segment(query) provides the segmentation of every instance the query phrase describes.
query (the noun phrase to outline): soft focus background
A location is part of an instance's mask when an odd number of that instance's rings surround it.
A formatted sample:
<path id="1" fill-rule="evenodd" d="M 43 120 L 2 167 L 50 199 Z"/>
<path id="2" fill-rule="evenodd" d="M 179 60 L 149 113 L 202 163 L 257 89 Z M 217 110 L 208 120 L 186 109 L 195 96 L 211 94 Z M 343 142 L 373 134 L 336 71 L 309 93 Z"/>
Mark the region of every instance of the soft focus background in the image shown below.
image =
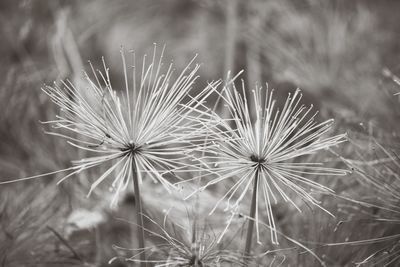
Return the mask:
<path id="1" fill-rule="evenodd" d="M 152 52 L 154 42 L 160 48 L 166 44 L 165 61 L 173 60 L 176 68 L 181 70 L 196 53 L 201 64 L 199 87 L 212 80 L 226 77 L 228 71 L 235 73 L 242 70 L 248 90 L 257 84 L 276 89 L 276 96 L 281 99 L 297 88 L 302 88 L 305 103 L 316 105 L 322 118 L 336 118 L 336 132 L 348 132 L 350 141 L 333 153 L 326 153 L 324 160 L 341 167 L 348 166 L 354 173 L 343 178 L 326 179 L 321 182 L 335 189 L 337 197 L 320 196 L 324 206 L 338 217 L 333 218 L 323 212 L 305 207 L 304 214 L 298 214 L 283 203 L 275 207 L 279 230 L 310 248 L 330 266 L 354 266 L 358 263 L 367 266 L 399 266 L 400 248 L 400 188 L 398 126 L 400 111 L 398 100 L 400 67 L 400 2 L 395 0 L 361 0 L 355 1 L 291 0 L 182 0 L 86 1 L 0 0 L 0 180 L 4 180 L 48 172 L 68 167 L 71 161 L 82 156 L 64 140 L 46 135 L 47 126 L 39 122 L 53 119 L 58 111 L 41 90 L 42 84 L 67 79 L 79 84 L 84 70 L 89 70 L 88 59 L 100 69 L 102 55 L 108 63 L 116 90 L 124 78 L 119 48 L 134 49 L 139 56 Z M 93 170 L 68 180 L 60 185 L 54 185 L 63 174 L 54 175 L 38 180 L 0 186 L 0 266 L 107 266 L 112 257 L 120 255 L 110 266 L 129 266 L 122 258 L 134 255 L 133 251 L 117 249 L 114 245 L 126 248 L 135 247 L 130 232 L 134 204 L 132 193 L 127 192 L 116 209 L 109 206 L 111 196 L 105 185 L 86 199 L 91 179 L 103 170 Z M 314 257 L 292 242 L 284 238 L 279 249 L 266 242 L 258 250 L 267 253 L 257 261 L 261 266 L 320 266 Z M 181 203 L 178 196 L 166 196 L 160 188 L 152 186 L 144 190 L 148 215 L 159 221 L 171 206 L 176 206 L 170 217 L 191 225 L 196 218 L 186 211 L 194 206 L 193 202 Z M 225 215 L 221 211 L 207 222 L 217 230 L 224 227 Z M 223 245 L 233 250 L 242 249 L 243 237 L 232 232 L 233 241 Z M 201 203 L 200 212 L 208 213 L 216 197 L 211 193 Z M 237 224 L 239 233 L 243 222 L 238 218 Z"/>

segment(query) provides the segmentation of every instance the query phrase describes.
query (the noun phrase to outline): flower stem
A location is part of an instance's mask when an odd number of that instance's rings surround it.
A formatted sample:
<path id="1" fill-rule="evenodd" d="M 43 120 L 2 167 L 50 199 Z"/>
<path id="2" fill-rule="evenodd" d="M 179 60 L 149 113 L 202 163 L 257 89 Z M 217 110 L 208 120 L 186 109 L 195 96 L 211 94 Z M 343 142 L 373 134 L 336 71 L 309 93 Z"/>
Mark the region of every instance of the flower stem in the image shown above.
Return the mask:
<path id="1" fill-rule="evenodd" d="M 253 193 L 251 202 L 249 223 L 247 231 L 245 250 L 244 256 L 246 257 L 251 255 L 251 249 L 253 232 L 255 217 L 256 210 L 257 192 L 259 176 L 259 172 L 258 167 L 255 174 Z"/>
<path id="2" fill-rule="evenodd" d="M 136 167 L 135 160 L 133 160 L 132 165 L 132 175 L 134 187 L 135 206 L 136 218 L 136 226 L 137 234 L 138 246 L 140 258 L 140 265 L 141 267 L 145 267 L 146 266 L 145 259 L 146 261 L 145 253 L 144 248 L 145 250 L 145 243 L 144 234 L 143 219 L 142 206 L 140 194 L 139 184 Z"/>

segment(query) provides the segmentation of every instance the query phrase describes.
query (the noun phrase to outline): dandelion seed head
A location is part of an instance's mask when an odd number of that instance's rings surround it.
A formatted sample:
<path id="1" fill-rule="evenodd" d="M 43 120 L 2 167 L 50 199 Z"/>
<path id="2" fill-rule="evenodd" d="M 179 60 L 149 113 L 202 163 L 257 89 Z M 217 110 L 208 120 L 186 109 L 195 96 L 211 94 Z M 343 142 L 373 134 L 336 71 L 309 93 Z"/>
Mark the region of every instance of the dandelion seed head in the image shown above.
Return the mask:
<path id="1" fill-rule="evenodd" d="M 257 86 L 252 92 L 252 99 L 247 99 L 245 87 L 242 83 L 242 96 L 234 85 L 230 88 L 224 88 L 222 96 L 231 118 L 223 121 L 216 113 L 215 118 L 220 124 L 211 130 L 212 142 L 207 151 L 211 156 L 205 156 L 204 161 L 208 160 L 209 166 L 212 166 L 212 173 L 216 175 L 208 181 L 203 188 L 222 182 L 230 183 L 223 196 L 218 202 L 216 206 L 226 200 L 228 209 L 237 210 L 240 203 L 244 201 L 249 192 L 255 191 L 257 206 L 254 219 L 257 227 L 260 220 L 265 217 L 271 230 L 271 239 L 273 243 L 278 243 L 272 205 L 280 198 L 292 205 L 300 211 L 297 202 L 291 198 L 293 193 L 303 200 L 323 209 L 313 195 L 311 189 L 317 192 L 331 192 L 330 189 L 312 180 L 315 175 L 345 175 L 344 170 L 325 167 L 317 162 L 304 162 L 305 157 L 330 148 L 345 141 L 345 135 L 327 136 L 333 121 L 329 120 L 321 122 L 314 120 L 317 113 L 311 114 L 312 107 L 307 108 L 300 103 L 302 96 L 298 89 L 293 94 L 289 94 L 283 106 L 278 109 L 273 98 L 272 92 Z M 257 180 L 256 188 L 252 190 Z"/>
<path id="2" fill-rule="evenodd" d="M 140 182 L 146 173 L 153 181 L 162 184 L 169 192 L 174 186 L 164 175 L 176 176 L 190 167 L 192 157 L 190 152 L 198 149 L 195 143 L 203 137 L 206 126 L 206 121 L 198 127 L 199 121 L 205 113 L 200 111 L 204 99 L 219 82 L 212 82 L 197 95 L 193 96 L 189 95 L 197 79 L 197 72 L 200 66 L 194 63 L 194 57 L 180 73 L 175 74 L 173 64 L 163 66 L 162 62 L 164 47 L 158 55 L 156 45 L 151 57 L 144 55 L 142 63 L 137 64 L 135 54 L 131 58 L 132 62 L 128 64 L 123 47 L 121 53 L 124 72 L 124 87 L 117 92 L 113 88 L 108 68 L 102 56 L 103 71 L 96 70 L 90 63 L 92 75 L 84 74 L 85 85 L 75 85 L 68 81 L 62 82 L 61 86 L 55 83 L 51 86 L 45 86 L 43 90 L 63 112 L 57 119 L 47 123 L 66 132 L 53 134 L 67 139 L 69 144 L 85 152 L 85 157 L 80 161 L 76 161 L 71 173 L 64 177 L 61 181 L 79 172 L 102 165 L 108 166 L 106 171 L 93 182 L 90 192 L 106 179 L 112 179 L 116 195 L 126 188 L 132 173 L 132 165 L 137 170 Z M 132 69 L 128 66 L 137 66 Z"/>

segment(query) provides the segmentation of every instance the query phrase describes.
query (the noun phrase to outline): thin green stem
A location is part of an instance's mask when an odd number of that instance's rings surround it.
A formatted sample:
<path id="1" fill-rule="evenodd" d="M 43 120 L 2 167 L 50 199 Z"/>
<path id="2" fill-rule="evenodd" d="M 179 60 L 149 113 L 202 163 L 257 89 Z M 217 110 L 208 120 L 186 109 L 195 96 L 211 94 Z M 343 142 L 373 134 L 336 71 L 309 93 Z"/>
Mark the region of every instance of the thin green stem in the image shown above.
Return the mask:
<path id="1" fill-rule="evenodd" d="M 254 224 L 256 211 L 257 191 L 259 179 L 259 172 L 258 167 L 255 174 L 253 193 L 251 202 L 249 223 L 247 231 L 245 250 L 244 256 L 250 256 L 251 254 L 251 249 L 253 233 Z"/>
<path id="2" fill-rule="evenodd" d="M 132 163 L 132 175 L 134 187 L 135 206 L 136 218 L 136 227 L 137 233 L 138 247 L 140 254 L 140 266 L 142 267 L 146 267 L 146 266 L 145 259 L 146 261 L 145 253 L 144 248 L 145 250 L 144 228 L 143 224 L 143 220 L 142 205 L 141 201 L 139 183 L 137 173 L 135 160 L 133 160 Z"/>

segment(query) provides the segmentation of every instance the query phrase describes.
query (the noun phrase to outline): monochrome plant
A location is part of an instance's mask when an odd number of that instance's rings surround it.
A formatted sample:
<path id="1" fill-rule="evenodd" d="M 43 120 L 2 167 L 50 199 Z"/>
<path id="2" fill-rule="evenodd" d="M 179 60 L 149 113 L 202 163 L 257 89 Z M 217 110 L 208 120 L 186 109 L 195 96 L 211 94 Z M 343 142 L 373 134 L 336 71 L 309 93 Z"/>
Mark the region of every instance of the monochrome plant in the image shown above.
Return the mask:
<path id="1" fill-rule="evenodd" d="M 125 53 L 121 49 L 125 81 L 124 93 L 121 98 L 112 86 L 109 71 L 103 58 L 104 71 L 95 71 L 91 64 L 93 79 L 85 72 L 85 88 L 78 87 L 67 80 L 60 85 L 45 86 L 43 90 L 60 108 L 60 113 L 55 120 L 44 122 L 66 133 L 52 132 L 48 133 L 67 139 L 69 144 L 91 154 L 87 157 L 73 161 L 73 167 L 56 172 L 70 171 L 58 183 L 80 172 L 105 164 L 108 168 L 93 182 L 88 195 L 101 183 L 107 179 L 112 179 L 111 185 L 115 193 L 111 204 L 116 204 L 119 194 L 133 181 L 135 200 L 139 248 L 144 249 L 143 211 L 140 194 L 140 186 L 145 176 L 162 185 L 168 193 L 176 187 L 165 177 L 172 174 L 174 179 L 180 178 L 175 174 L 186 170 L 192 160 L 191 152 L 197 149 L 196 142 L 202 139 L 205 128 L 196 121 L 204 114 L 196 109 L 211 93 L 219 81 L 211 83 L 200 92 L 193 96 L 189 94 L 197 78 L 198 64 L 193 65 L 195 56 L 177 77 L 173 79 L 174 71 L 172 62 L 166 69 L 163 62 L 164 47 L 159 56 L 155 46 L 149 64 L 145 55 L 140 69 L 136 68 L 135 55 L 132 51 L 132 65 L 127 66 Z M 19 179 L 23 180 L 36 178 L 54 173 L 40 175 Z"/>
<path id="2" fill-rule="evenodd" d="M 254 224 L 256 225 L 257 240 L 260 244 L 259 227 L 264 207 L 272 244 L 278 244 L 278 237 L 272 204 L 277 203 L 279 196 L 298 210 L 301 210 L 292 194 L 328 213 L 311 192 L 333 193 L 331 189 L 313 180 L 315 176 L 334 176 L 347 174 L 345 170 L 326 167 L 320 162 L 307 162 L 305 157 L 347 141 L 345 133 L 328 137 L 333 120 L 318 122 L 312 108 L 301 104 L 300 89 L 289 95 L 282 108 L 277 107 L 272 91 L 257 86 L 252 92 L 253 103 L 247 98 L 243 80 L 241 94 L 233 83 L 240 73 L 227 81 L 221 92 L 217 89 L 222 81 L 209 82 L 201 91 L 192 93 L 200 64 L 194 64 L 194 57 L 175 79 L 172 63 L 165 67 L 163 61 L 164 47 L 159 56 L 155 46 L 150 61 L 144 56 L 140 69 L 136 65 L 135 53 L 131 51 L 132 65 L 127 64 L 126 53 L 121 49 L 124 77 L 124 90 L 115 90 L 111 83 L 110 72 L 103 58 L 103 71 L 95 70 L 91 63 L 92 77 L 85 73 L 83 83 L 76 85 L 68 81 L 43 87 L 43 90 L 60 109 L 60 114 L 53 120 L 45 122 L 56 130 L 48 133 L 66 139 L 70 145 L 85 153 L 81 159 L 73 161 L 73 167 L 48 173 L 2 182 L 2 184 L 32 179 L 63 172 L 67 173 L 57 182 L 59 183 L 74 175 L 93 168 L 102 166 L 103 170 L 91 185 L 88 196 L 102 183 L 109 180 L 114 194 L 111 205 L 117 205 L 120 193 L 132 183 L 134 191 L 138 253 L 139 259 L 131 258 L 142 266 L 152 261 L 146 257 L 145 233 L 143 200 L 140 194 L 144 178 L 162 185 L 166 192 L 178 189 L 177 184 L 199 179 L 211 179 L 188 196 L 190 196 L 213 185 L 223 183 L 228 186 L 222 197 L 213 204 L 212 215 L 222 202 L 226 203 L 226 209 L 232 214 L 224 231 L 210 246 L 203 246 L 204 239 L 199 241 L 194 228 L 193 248 L 186 247 L 171 236 L 157 224 L 162 231 L 161 238 L 172 246 L 168 260 L 162 261 L 166 267 L 172 261 L 175 265 L 196 266 L 218 266 L 219 259 L 246 266 L 252 254 L 251 250 Z M 230 252 L 216 248 L 241 205 L 250 191 L 252 195 L 248 213 L 248 227 L 243 257 L 232 256 Z M 209 95 L 216 95 L 224 102 L 228 112 L 228 118 L 224 118 L 213 109 L 207 108 Z M 179 176 L 183 172 L 193 172 L 194 179 L 185 179 Z M 150 217 L 146 216 L 148 221 L 155 223 Z M 191 264 L 193 258 L 196 264 Z"/>
<path id="3" fill-rule="evenodd" d="M 300 103 L 302 97 L 300 90 L 296 90 L 293 95 L 289 94 L 283 107 L 279 108 L 273 98 L 273 91 L 259 87 L 252 91 L 253 103 L 247 98 L 244 83 L 242 83 L 242 95 L 234 84 L 231 88 L 225 87 L 221 95 L 229 112 L 229 119 L 224 119 L 214 112 L 209 119 L 221 122 L 211 129 L 210 138 L 214 143 L 204 148 L 207 152 L 201 161 L 208 165 L 213 178 L 198 190 L 203 190 L 215 184 L 232 181 L 210 214 L 212 214 L 223 200 L 227 205 L 226 210 L 230 210 L 234 214 L 250 192 L 252 196 L 249 212 L 250 217 L 245 248 L 245 254 L 250 255 L 251 249 L 254 222 L 256 224 L 257 242 L 260 243 L 258 222 L 262 213 L 260 209 L 264 207 L 270 231 L 272 243 L 278 243 L 277 234 L 272 205 L 278 202 L 279 196 L 300 211 L 300 207 L 291 197 L 292 192 L 305 201 L 329 213 L 307 189 L 307 187 L 317 192 L 332 193 L 331 189 L 309 178 L 316 176 L 346 175 L 346 170 L 326 167 L 320 162 L 305 162 L 306 155 L 311 155 L 330 148 L 346 141 L 346 134 L 341 134 L 330 137 L 326 135 L 331 129 L 333 120 L 318 122 L 316 118 L 317 112 L 312 113 L 312 106 L 308 107 Z M 255 118 L 251 118 L 254 111 Z"/>

